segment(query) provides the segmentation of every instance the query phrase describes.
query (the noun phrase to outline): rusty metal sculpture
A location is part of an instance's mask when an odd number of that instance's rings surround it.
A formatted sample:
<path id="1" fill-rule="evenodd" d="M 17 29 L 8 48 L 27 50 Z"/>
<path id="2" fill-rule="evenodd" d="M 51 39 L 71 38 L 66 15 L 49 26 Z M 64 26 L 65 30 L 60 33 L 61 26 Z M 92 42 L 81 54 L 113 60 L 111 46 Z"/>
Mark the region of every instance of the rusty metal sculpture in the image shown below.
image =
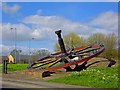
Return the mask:
<path id="1" fill-rule="evenodd" d="M 30 65 L 28 68 L 33 70 L 34 69 L 42 69 L 50 71 L 53 71 L 64 68 L 68 71 L 71 71 L 72 70 L 70 66 L 75 65 L 77 65 L 82 62 L 85 62 L 91 59 L 92 58 L 97 56 L 102 53 L 105 49 L 104 45 L 98 45 L 86 46 L 82 46 L 78 48 L 74 48 L 71 50 L 66 50 L 64 44 L 63 40 L 61 36 L 61 30 L 54 32 L 56 33 L 58 37 L 58 41 L 60 46 L 61 52 L 58 52 L 45 57 L 39 60 L 38 60 Z"/>

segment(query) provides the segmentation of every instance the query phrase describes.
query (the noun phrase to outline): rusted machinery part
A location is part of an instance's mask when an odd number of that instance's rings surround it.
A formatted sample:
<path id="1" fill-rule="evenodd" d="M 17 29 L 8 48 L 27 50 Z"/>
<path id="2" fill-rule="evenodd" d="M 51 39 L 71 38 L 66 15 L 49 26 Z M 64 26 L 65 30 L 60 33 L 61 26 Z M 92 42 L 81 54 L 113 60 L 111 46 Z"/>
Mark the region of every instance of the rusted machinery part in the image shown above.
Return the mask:
<path id="1" fill-rule="evenodd" d="M 34 69 L 33 66 L 39 63 L 40 63 L 44 62 L 42 63 L 47 62 L 47 59 L 51 58 L 52 56 L 52 58 L 57 56 L 61 54 L 62 54 L 62 52 L 58 52 L 53 54 L 52 54 L 49 56 L 44 57 L 39 60 L 37 60 L 37 61 L 33 63 L 28 66 L 28 69 Z M 79 51 L 80 50 L 84 50 L 88 48 L 89 47 L 91 46 L 82 46 L 78 48 L 74 48 L 74 50 Z M 66 50 L 67 54 L 70 50 Z M 40 67 L 39 65 L 38 67 Z M 37 67 L 36 66 L 36 68 L 37 68 Z"/>
<path id="2" fill-rule="evenodd" d="M 75 51 L 81 51 L 89 48 L 91 46 L 82 46 L 78 48 L 74 48 Z M 62 54 L 62 52 L 58 52 L 56 53 L 50 55 L 56 56 Z M 67 54 L 70 50 L 66 50 Z"/>
<path id="3" fill-rule="evenodd" d="M 51 61 L 55 61 L 57 59 L 55 58 L 50 58 L 40 61 L 36 61 L 39 63 L 45 63 Z"/>
<path id="4" fill-rule="evenodd" d="M 37 66 L 33 66 L 33 68 L 37 68 L 45 65 L 51 63 L 55 62 L 57 60 L 51 60 L 49 61 Z M 38 63 L 37 62 L 37 64 L 38 64 Z"/>
<path id="5" fill-rule="evenodd" d="M 37 62 L 41 62 L 49 58 L 54 57 L 51 55 L 44 57 L 38 60 L 37 61 Z"/>
<path id="6" fill-rule="evenodd" d="M 34 63 L 29 66 L 29 70 L 30 69 L 42 68 L 40 67 L 47 64 L 51 64 L 47 66 L 49 67 L 44 68 L 47 70 L 50 70 L 51 71 L 59 69 L 68 67 L 72 65 L 75 65 L 82 62 L 87 61 L 92 58 L 97 56 L 105 50 L 103 49 L 105 49 L 103 45 L 95 45 L 91 46 L 83 46 L 78 48 L 74 48 L 73 52 L 77 53 L 82 56 L 81 54 L 85 55 L 82 53 L 84 53 L 96 50 L 100 50 L 101 51 L 97 52 L 90 56 L 76 61 L 72 61 L 62 65 L 56 66 L 52 66 L 55 64 L 59 62 L 60 61 L 62 60 L 59 58 L 63 58 L 66 56 L 62 55 L 64 56 L 60 55 L 63 53 L 59 52 L 55 53 L 56 54 L 50 54 L 52 55 L 43 58 L 39 60 L 38 60 Z M 46 60 L 49 59 L 52 57 L 52 58 L 55 57 L 53 58 L 57 57 L 57 59 L 53 60 Z M 66 50 L 67 54 L 70 55 L 70 50 Z M 33 66 L 37 64 L 39 63 L 42 65 L 37 66 Z M 41 64 L 42 63 L 44 64 Z"/>
<path id="7" fill-rule="evenodd" d="M 54 65 L 62 60 L 62 58 L 57 59 L 55 62 L 54 62 L 49 65 L 48 67 L 50 67 Z"/>
<path id="8" fill-rule="evenodd" d="M 61 65 L 53 67 L 46 68 L 46 70 L 53 71 L 57 70 L 58 69 L 65 68 L 72 65 L 76 65 L 76 64 L 90 60 L 92 58 L 97 56 L 105 50 L 105 48 L 102 49 L 102 50 L 97 53 L 92 55 L 89 57 L 84 58 L 79 60 L 70 62 L 66 64 Z"/>

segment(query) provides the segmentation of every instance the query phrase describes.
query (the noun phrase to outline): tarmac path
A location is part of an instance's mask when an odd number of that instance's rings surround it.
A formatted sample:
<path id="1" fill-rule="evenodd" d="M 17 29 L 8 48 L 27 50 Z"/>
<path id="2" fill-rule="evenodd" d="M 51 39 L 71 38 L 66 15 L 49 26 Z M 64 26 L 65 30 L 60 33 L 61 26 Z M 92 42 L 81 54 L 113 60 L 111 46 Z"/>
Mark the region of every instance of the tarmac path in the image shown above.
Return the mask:
<path id="1" fill-rule="evenodd" d="M 40 81 L 34 81 L 22 80 L 8 79 L 3 79 L 2 82 L 2 87 L 5 88 L 88 88 L 90 87 L 85 87 L 73 85 L 69 85 L 57 83 L 52 83 Z"/>

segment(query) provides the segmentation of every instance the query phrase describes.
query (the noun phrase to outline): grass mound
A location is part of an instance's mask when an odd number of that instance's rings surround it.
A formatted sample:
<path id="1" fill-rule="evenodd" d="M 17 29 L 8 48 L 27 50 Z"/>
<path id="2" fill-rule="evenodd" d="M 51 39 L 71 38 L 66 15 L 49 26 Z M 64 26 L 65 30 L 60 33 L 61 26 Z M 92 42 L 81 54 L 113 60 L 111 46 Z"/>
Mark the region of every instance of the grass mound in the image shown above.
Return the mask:
<path id="1" fill-rule="evenodd" d="M 50 80 L 47 81 L 51 82 L 55 82 L 69 84 L 75 85 L 86 86 L 92 87 L 103 88 L 118 88 L 118 80 L 119 82 L 118 73 L 118 66 L 114 66 L 116 67 L 106 68 L 95 68 L 84 70 L 80 72 L 75 72 L 72 74 L 67 75 L 56 79 Z"/>

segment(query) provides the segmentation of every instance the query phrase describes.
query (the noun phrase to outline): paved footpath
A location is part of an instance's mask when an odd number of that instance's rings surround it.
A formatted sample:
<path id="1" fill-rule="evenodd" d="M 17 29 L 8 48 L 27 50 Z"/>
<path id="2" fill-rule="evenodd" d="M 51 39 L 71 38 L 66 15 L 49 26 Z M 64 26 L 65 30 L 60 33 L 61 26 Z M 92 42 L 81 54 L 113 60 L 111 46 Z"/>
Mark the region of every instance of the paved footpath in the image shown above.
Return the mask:
<path id="1" fill-rule="evenodd" d="M 86 87 L 79 86 L 73 85 L 69 85 L 57 83 L 52 83 L 40 81 L 33 81 L 23 80 L 9 79 L 3 79 L 2 81 L 2 85 L 3 87 L 16 88 L 88 88 Z"/>

